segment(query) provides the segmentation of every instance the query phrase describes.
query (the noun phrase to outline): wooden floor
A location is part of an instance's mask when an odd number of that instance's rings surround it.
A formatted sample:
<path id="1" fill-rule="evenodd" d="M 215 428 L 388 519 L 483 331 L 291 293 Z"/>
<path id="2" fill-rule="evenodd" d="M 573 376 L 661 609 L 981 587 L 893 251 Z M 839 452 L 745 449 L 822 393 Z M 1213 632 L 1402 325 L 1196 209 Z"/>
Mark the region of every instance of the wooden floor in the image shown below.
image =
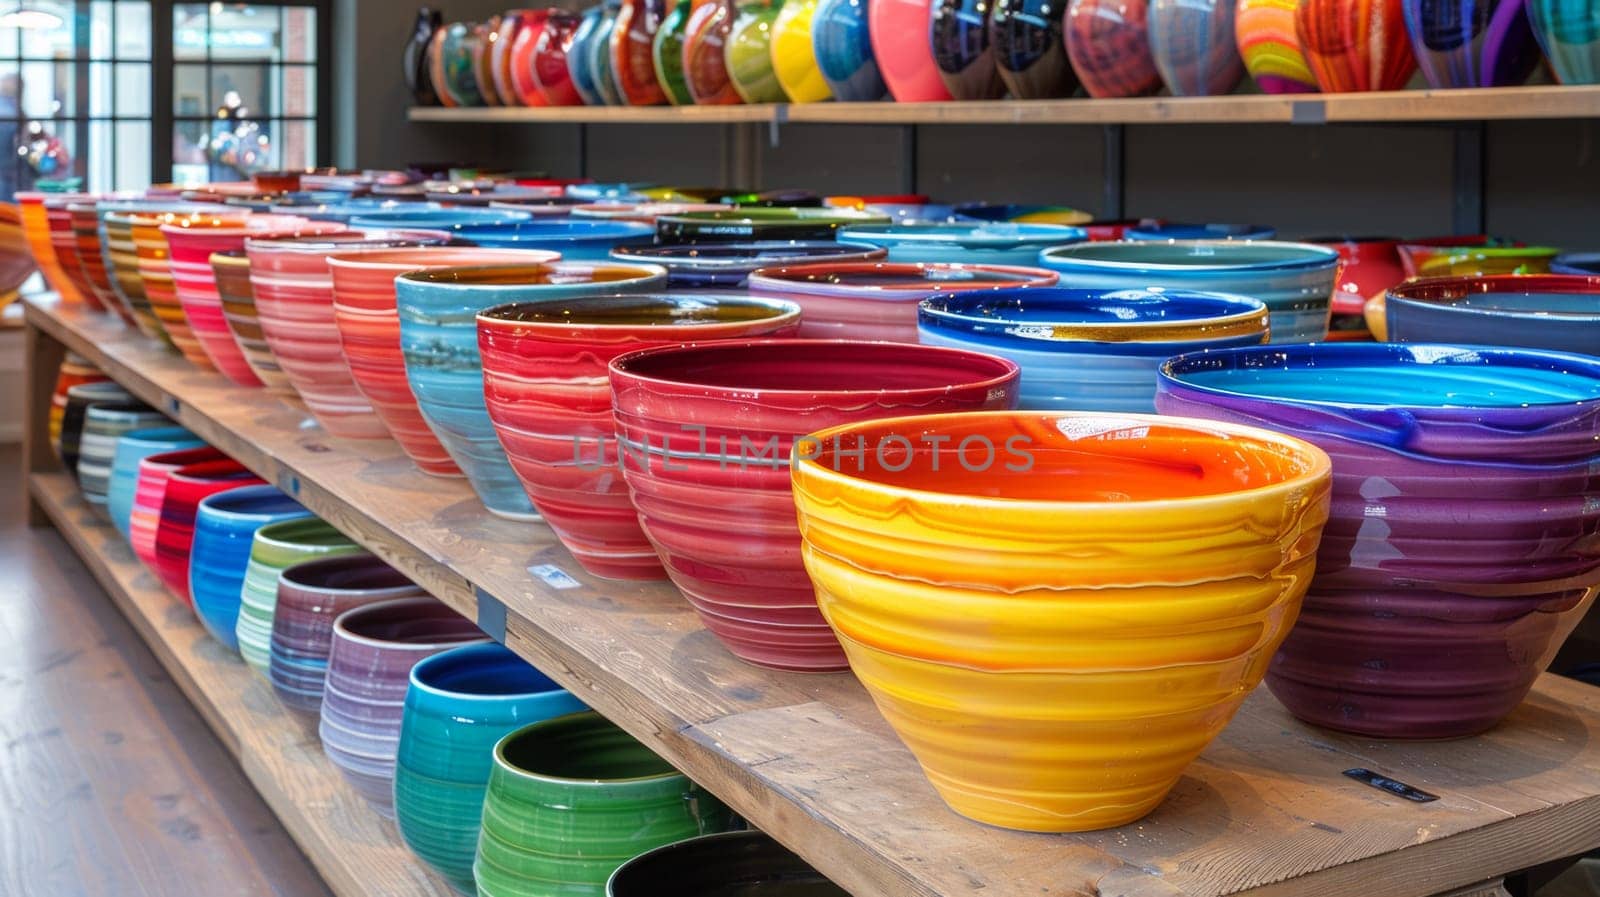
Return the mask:
<path id="1" fill-rule="evenodd" d="M 0 446 L 0 895 L 15 897 L 127 897 L 208 894 L 316 897 L 330 893 L 229 755 L 66 544 L 50 529 L 30 530 L 24 523 L 24 490 L 16 447 Z"/>

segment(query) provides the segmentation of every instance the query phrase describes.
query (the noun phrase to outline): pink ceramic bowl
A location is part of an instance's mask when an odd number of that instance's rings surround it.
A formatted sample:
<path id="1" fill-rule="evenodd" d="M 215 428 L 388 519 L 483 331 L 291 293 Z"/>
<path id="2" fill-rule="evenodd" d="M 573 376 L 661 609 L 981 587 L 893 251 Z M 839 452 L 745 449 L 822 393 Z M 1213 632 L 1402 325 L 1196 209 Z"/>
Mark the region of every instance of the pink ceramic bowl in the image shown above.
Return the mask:
<path id="1" fill-rule="evenodd" d="M 801 542 L 790 484 L 790 451 L 796 437 L 840 424 L 910 414 L 1011 409 L 1018 396 L 1019 368 L 1010 361 L 980 353 L 918 345 L 848 341 L 770 340 L 706 344 L 651 350 L 616 358 L 610 367 L 621 466 L 643 528 L 670 575 L 712 632 L 739 658 L 760 666 L 801 671 L 843 670 L 847 665 L 842 649 L 820 613 L 801 559 Z"/>
<path id="2" fill-rule="evenodd" d="M 870 43 L 879 69 L 894 99 L 899 102 L 920 102 L 947 101 L 953 98 L 940 75 L 930 40 L 932 0 L 875 0 L 868 5 Z M 1053 32 L 1060 39 L 1059 28 Z"/>
<path id="3" fill-rule="evenodd" d="M 749 294 L 795 301 L 804 312 L 800 335 L 807 338 L 840 338 L 917 343 L 917 308 L 920 301 L 932 295 L 973 290 L 1050 286 L 1056 284 L 1059 275 L 1043 269 L 995 265 L 917 264 L 880 262 L 806 265 L 759 269 L 749 277 Z"/>
<path id="4" fill-rule="evenodd" d="M 210 258 L 213 253 L 242 248 L 248 234 L 268 234 L 328 233 L 345 230 L 345 225 L 331 222 L 317 222 L 291 215 L 189 216 L 161 226 L 169 250 L 168 264 L 177 298 L 190 330 L 211 363 L 235 384 L 257 388 L 263 384 L 250 367 L 227 325 Z"/>
<path id="5" fill-rule="evenodd" d="M 223 460 L 227 457 L 217 449 L 208 446 L 150 455 L 140 461 L 136 483 L 134 502 L 130 516 L 129 535 L 130 546 L 138 559 L 150 570 L 159 573 L 156 558 L 156 536 L 160 521 L 168 478 L 173 471 L 191 464 Z"/>
<path id="6" fill-rule="evenodd" d="M 452 247 L 429 247 L 414 249 L 330 255 L 326 261 L 331 272 L 334 320 L 344 357 L 356 386 L 397 442 L 422 472 L 443 476 L 461 476 L 460 471 L 422 417 L 408 381 L 400 350 L 399 327 L 394 280 L 401 274 L 418 269 L 497 264 L 538 264 L 559 260 L 559 253 L 540 250 L 504 250 Z"/>
<path id="7" fill-rule="evenodd" d="M 340 340 L 334 307 L 332 273 L 327 259 L 332 255 L 350 256 L 376 252 L 413 252 L 422 247 L 441 245 L 451 239 L 444 233 L 431 231 L 366 232 L 279 238 L 252 238 L 245 243 L 257 319 L 264 339 L 282 372 L 322 427 L 336 437 L 359 439 L 389 438 L 391 433 L 356 384 Z"/>
<path id="8" fill-rule="evenodd" d="M 612 579 L 645 580 L 666 577 L 655 550 L 645 537 L 619 471 L 607 367 L 614 357 L 645 348 L 767 336 L 792 336 L 799 326 L 800 310 L 793 303 L 755 299 L 732 293 L 725 296 L 680 294 L 622 294 L 501 305 L 477 314 L 486 404 L 500 442 L 535 507 L 579 563 L 591 574 Z"/>

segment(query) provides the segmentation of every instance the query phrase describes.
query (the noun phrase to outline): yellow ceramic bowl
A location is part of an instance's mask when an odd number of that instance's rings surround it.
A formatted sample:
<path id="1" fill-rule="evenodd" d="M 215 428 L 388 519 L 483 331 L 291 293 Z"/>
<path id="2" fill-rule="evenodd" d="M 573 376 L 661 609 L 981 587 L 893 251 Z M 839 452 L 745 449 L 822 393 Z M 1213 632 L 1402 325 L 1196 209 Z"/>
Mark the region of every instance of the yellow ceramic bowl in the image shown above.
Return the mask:
<path id="1" fill-rule="evenodd" d="M 987 412 L 880 420 L 830 429 L 797 444 L 793 477 L 806 565 L 824 615 L 843 645 L 853 670 L 951 808 L 981 822 L 1030 831 L 1080 831 L 1123 825 L 1151 812 L 1256 685 L 1299 611 L 1329 507 L 1330 461 L 1322 449 L 1270 431 L 1205 421 L 1130 414 Z"/>
<path id="2" fill-rule="evenodd" d="M 812 39 L 812 22 L 819 0 L 787 0 L 774 23 L 770 47 L 771 62 L 779 83 L 791 102 L 798 103 L 822 102 L 831 98 L 831 91 L 821 74 L 815 55 Z"/>

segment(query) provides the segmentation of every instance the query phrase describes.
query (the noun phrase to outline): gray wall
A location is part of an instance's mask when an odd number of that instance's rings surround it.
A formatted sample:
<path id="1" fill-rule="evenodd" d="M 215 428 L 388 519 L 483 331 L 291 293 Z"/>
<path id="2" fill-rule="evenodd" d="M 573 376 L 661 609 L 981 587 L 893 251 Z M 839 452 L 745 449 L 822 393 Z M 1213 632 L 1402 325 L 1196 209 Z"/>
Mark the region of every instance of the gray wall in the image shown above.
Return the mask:
<path id="1" fill-rule="evenodd" d="M 341 54 L 335 123 L 340 164 L 390 168 L 421 160 L 455 160 L 603 179 L 826 189 L 846 193 L 895 193 L 914 188 L 940 199 L 1061 203 L 1100 213 L 1103 205 L 1104 137 L 1098 126 L 923 126 L 912 131 L 901 127 L 786 125 L 778 129 L 775 146 L 766 126 L 690 125 L 596 125 L 583 136 L 575 125 L 425 124 L 405 121 L 408 97 L 401 81 L 399 55 L 412 27 L 414 7 L 391 0 L 340 0 L 338 25 Z M 1288 237 L 1333 233 L 1415 235 L 1450 233 L 1453 207 L 1452 130 L 1443 126 L 1133 126 L 1125 130 L 1124 212 L 1181 219 L 1270 223 Z M 1490 123 L 1486 130 L 1483 191 L 1488 229 L 1493 233 L 1573 248 L 1600 249 L 1600 123 L 1584 121 Z M 448 0 L 449 18 L 485 17 L 504 8 L 504 0 Z"/>

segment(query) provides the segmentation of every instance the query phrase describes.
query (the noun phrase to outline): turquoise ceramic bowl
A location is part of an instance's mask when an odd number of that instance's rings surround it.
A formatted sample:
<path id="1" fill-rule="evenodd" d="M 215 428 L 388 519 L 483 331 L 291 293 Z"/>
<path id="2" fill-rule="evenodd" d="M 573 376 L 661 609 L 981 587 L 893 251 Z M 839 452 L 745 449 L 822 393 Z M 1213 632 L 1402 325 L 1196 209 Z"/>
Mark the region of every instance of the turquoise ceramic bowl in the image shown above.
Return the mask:
<path id="1" fill-rule="evenodd" d="M 349 226 L 355 229 L 421 229 L 451 232 L 466 227 L 496 226 L 532 220 L 532 214 L 515 210 L 460 207 L 422 207 L 406 204 L 390 209 L 376 209 L 348 219 Z"/>
<path id="2" fill-rule="evenodd" d="M 476 313 L 495 305 L 626 292 L 646 292 L 664 289 L 667 274 L 662 267 L 605 263 L 560 262 L 543 265 L 435 269 L 408 273 L 396 279 L 401 349 L 407 377 L 424 418 L 491 513 L 519 521 L 538 518 L 497 437 L 486 407 L 476 321 Z"/>
<path id="3" fill-rule="evenodd" d="M 114 526 L 127 539 L 130 534 L 130 521 L 137 485 L 140 462 L 149 456 L 166 452 L 202 447 L 206 444 L 183 427 L 169 426 L 128 431 L 116 442 L 107 495 L 107 508 Z"/>
<path id="4" fill-rule="evenodd" d="M 583 703 L 501 644 L 476 644 L 450 650 L 419 662 L 411 671 L 399 738 L 394 787 L 394 808 L 401 835 L 413 852 L 465 893 L 475 893 L 472 868 L 480 825 L 483 800 L 493 761 L 494 745 L 508 733 L 530 723 L 587 709 Z"/>
<path id="5" fill-rule="evenodd" d="M 623 247 L 646 246 L 654 243 L 654 227 L 640 222 L 571 219 L 563 220 L 537 219 L 498 225 L 473 225 L 456 228 L 455 234 L 480 247 L 502 249 L 537 249 L 559 251 L 564 261 L 602 261 L 608 259 L 612 250 Z"/>
<path id="6" fill-rule="evenodd" d="M 887 262 L 993 264 L 1029 267 L 1036 265 L 1039 252 L 1050 247 L 1087 241 L 1087 233 L 1081 228 L 1060 225 L 999 222 L 965 223 L 951 222 L 846 227 L 839 232 L 838 240 L 843 243 L 865 244 L 887 250 Z"/>
<path id="7" fill-rule="evenodd" d="M 230 650 L 237 650 L 236 631 L 242 591 L 256 530 L 270 523 L 312 516 L 305 508 L 272 485 L 256 485 L 227 490 L 210 495 L 200 502 L 194 524 L 194 538 L 190 555 L 189 582 L 195 611 L 208 632 Z"/>
<path id="8" fill-rule="evenodd" d="M 1325 339 L 1340 259 L 1336 250 L 1310 244 L 1281 241 L 1194 241 L 1086 243 L 1043 250 L 1038 264 L 1061 275 L 1058 286 L 1097 289 L 1128 289 L 1161 288 L 1238 294 L 1262 301 L 1270 311 L 1271 343 L 1293 343 Z"/>

